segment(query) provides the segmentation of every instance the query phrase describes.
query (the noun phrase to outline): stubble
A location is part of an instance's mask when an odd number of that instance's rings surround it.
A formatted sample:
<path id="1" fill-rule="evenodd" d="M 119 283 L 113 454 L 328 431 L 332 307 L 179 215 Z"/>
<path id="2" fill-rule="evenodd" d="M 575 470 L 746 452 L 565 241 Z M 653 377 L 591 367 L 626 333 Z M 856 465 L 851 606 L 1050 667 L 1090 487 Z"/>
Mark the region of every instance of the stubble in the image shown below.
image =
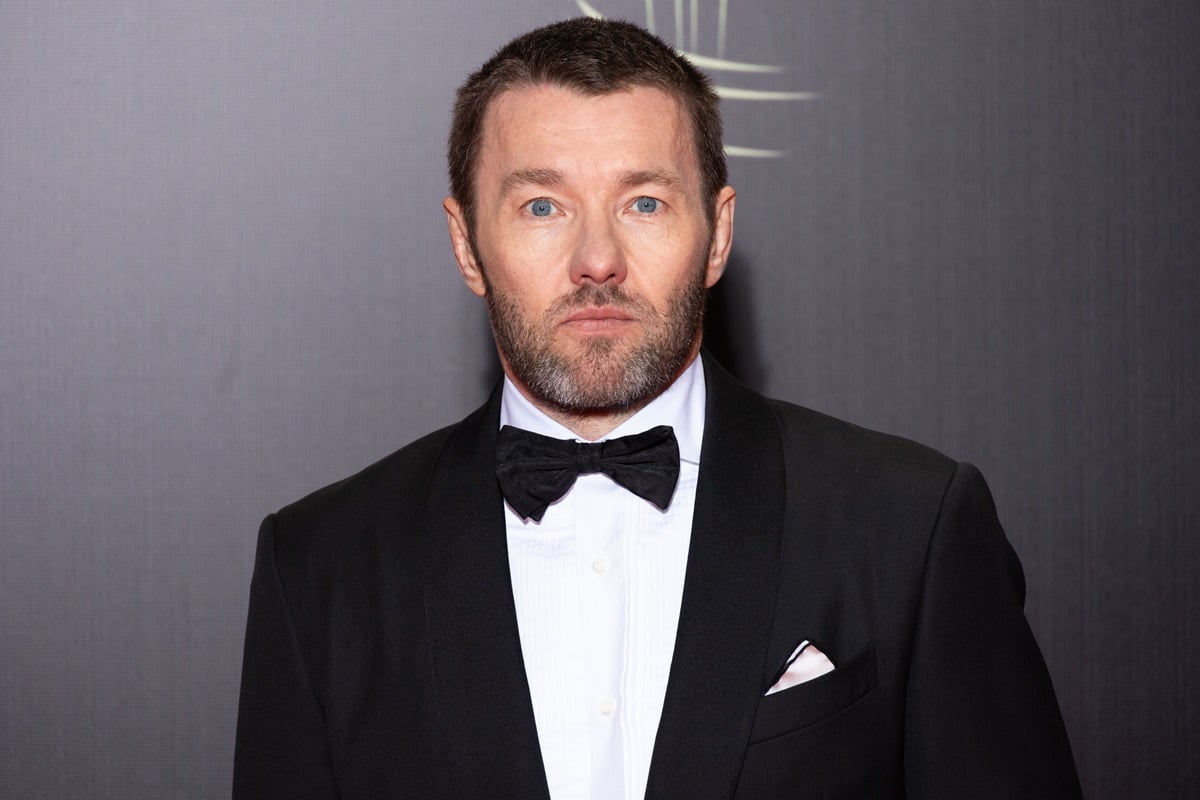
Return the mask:
<path id="1" fill-rule="evenodd" d="M 699 268 L 674 292 L 664 313 L 643 298 L 626 291 L 619 284 L 586 285 L 559 299 L 537 319 L 530 319 L 512 298 L 487 285 L 486 299 L 492 328 L 497 346 L 517 379 L 538 399 L 568 414 L 615 413 L 639 408 L 667 387 L 683 371 L 702 323 L 707 290 L 704 284 L 704 270 Z M 577 340 L 573 346 L 560 342 L 556 332 L 561 320 L 574 309 L 605 306 L 628 312 L 645 330 L 640 340 L 627 345 L 617 336 L 594 335 Z"/>

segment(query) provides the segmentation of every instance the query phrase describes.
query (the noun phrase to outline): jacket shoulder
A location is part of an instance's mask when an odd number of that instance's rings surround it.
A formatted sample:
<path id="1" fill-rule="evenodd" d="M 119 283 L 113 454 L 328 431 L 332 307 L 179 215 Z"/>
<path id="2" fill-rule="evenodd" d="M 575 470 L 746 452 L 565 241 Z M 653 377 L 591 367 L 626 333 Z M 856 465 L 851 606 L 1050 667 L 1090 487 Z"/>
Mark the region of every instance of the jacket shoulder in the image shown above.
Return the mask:
<path id="1" fill-rule="evenodd" d="M 958 466 L 956 462 L 934 449 L 905 438 L 868 429 L 787 401 L 767 397 L 743 385 L 705 352 L 705 372 L 708 383 L 709 400 L 724 414 L 740 417 L 772 416 L 779 436 L 789 483 L 794 487 L 797 480 L 823 491 L 854 488 L 878 490 L 892 486 L 898 489 L 923 487 L 923 494 L 933 490 L 939 498 Z"/>
<path id="2" fill-rule="evenodd" d="M 766 397 L 778 420 L 785 443 L 791 441 L 809 448 L 816 448 L 821 456 L 855 460 L 866 458 L 871 461 L 896 462 L 902 465 L 918 466 L 923 465 L 953 469 L 956 462 L 936 449 L 907 438 L 874 430 L 786 401 Z"/>
<path id="3" fill-rule="evenodd" d="M 818 465 L 836 485 L 855 486 L 875 492 L 891 490 L 907 496 L 924 496 L 939 499 L 959 466 L 958 462 L 935 449 L 906 438 L 873 430 L 785 401 L 767 399 L 777 419 L 785 454 L 793 464 L 798 459 Z"/>
<path id="4" fill-rule="evenodd" d="M 301 536 L 304 532 L 344 532 L 348 529 L 371 527 L 396 518 L 409 520 L 422 513 L 428 488 L 443 446 L 458 425 L 451 425 L 426 435 L 346 478 L 324 487 L 282 508 L 270 517 L 276 530 L 290 537 Z"/>

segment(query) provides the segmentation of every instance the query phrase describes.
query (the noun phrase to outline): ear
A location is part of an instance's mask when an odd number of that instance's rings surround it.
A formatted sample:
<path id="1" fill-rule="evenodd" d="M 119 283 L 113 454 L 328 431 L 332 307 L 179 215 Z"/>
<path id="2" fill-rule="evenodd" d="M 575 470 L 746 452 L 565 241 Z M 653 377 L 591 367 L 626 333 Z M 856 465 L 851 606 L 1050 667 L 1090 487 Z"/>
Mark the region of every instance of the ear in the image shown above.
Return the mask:
<path id="1" fill-rule="evenodd" d="M 730 186 L 725 186 L 719 191 L 714 204 L 712 239 L 707 259 L 705 284 L 708 289 L 716 284 L 723 274 L 731 251 L 733 236 L 734 215 L 736 202 L 736 191 Z"/>
<path id="2" fill-rule="evenodd" d="M 483 297 L 487 291 L 481 268 L 470 239 L 468 225 L 461 205 L 452 195 L 444 200 L 443 205 L 446 215 L 451 243 L 461 276 L 469 289 L 478 296 Z"/>

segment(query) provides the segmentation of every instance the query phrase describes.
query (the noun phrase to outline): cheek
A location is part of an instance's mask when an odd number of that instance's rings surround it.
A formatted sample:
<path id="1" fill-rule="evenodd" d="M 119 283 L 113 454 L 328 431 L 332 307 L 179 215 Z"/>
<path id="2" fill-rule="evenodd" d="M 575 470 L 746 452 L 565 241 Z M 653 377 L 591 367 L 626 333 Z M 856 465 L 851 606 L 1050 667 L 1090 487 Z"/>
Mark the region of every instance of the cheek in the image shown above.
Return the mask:
<path id="1" fill-rule="evenodd" d="M 488 292 L 498 298 L 502 298 L 504 303 L 527 320 L 535 320 L 540 319 L 549 305 L 558 295 L 549 284 L 548 280 L 535 269 L 528 268 L 526 261 L 516 265 L 506 261 L 484 262 L 484 273 L 487 277 Z"/>
<path id="2" fill-rule="evenodd" d="M 669 223 L 658 225 L 648 225 L 630 230 L 629 241 L 630 245 L 656 254 L 659 261 L 695 263 L 696 255 L 706 251 L 711 235 L 706 226 L 700 220 L 684 219 L 682 214 L 673 217 Z"/>
<path id="3" fill-rule="evenodd" d="M 704 242 L 698 242 L 695 237 L 672 236 L 664 237 L 643 249 L 637 260 L 645 266 L 648 281 L 664 292 L 668 292 L 681 286 L 703 280 L 707 270 L 707 248 Z"/>
<path id="4" fill-rule="evenodd" d="M 515 230 L 505 231 L 502 235 L 493 237 L 489 242 L 485 254 L 485 264 L 496 263 L 496 273 L 502 272 L 509 276 L 512 282 L 530 283 L 539 280 L 548 280 L 554 277 L 554 270 L 569 260 L 570 248 L 566 236 L 556 230 L 542 229 L 522 230 L 518 225 Z"/>

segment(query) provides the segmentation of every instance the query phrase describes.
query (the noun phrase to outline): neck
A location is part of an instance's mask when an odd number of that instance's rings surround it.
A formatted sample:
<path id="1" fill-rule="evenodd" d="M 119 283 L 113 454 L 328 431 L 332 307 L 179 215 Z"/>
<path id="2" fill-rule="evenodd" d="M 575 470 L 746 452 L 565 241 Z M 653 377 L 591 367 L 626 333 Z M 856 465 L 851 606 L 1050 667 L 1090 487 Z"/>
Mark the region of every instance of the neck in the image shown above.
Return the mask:
<path id="1" fill-rule="evenodd" d="M 555 408 L 549 408 L 535 400 L 530 399 L 549 417 L 565 427 L 581 439 L 587 441 L 595 441 L 610 433 L 635 414 L 654 398 L 650 398 L 636 406 L 616 412 L 570 412 Z"/>

